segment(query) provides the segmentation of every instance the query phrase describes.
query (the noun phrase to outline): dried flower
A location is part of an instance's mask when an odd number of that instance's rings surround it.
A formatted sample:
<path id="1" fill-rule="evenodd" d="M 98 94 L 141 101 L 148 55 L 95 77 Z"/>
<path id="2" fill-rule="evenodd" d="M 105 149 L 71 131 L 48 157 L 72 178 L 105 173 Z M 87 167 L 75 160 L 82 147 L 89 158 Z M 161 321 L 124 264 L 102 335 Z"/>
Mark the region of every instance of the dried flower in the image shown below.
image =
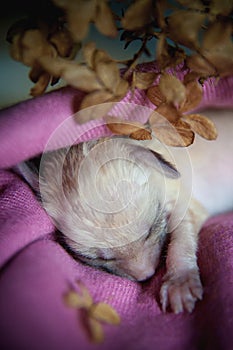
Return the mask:
<path id="1" fill-rule="evenodd" d="M 196 114 L 188 117 L 183 114 L 197 107 L 202 97 L 202 89 L 197 80 L 202 80 L 211 76 L 216 78 L 228 76 L 233 73 L 233 60 L 232 23 L 233 3 L 228 0 L 213 0 L 209 1 L 197 0 L 179 0 L 175 2 L 171 0 L 133 0 L 122 3 L 122 16 L 116 15 L 111 8 L 111 2 L 107 0 L 52 0 L 51 15 L 52 21 L 48 21 L 47 14 L 39 14 L 37 20 L 30 18 L 17 22 L 10 29 L 7 35 L 7 39 L 10 43 L 10 53 L 13 58 L 30 67 L 29 77 L 35 84 L 31 91 L 33 97 L 44 93 L 48 85 L 55 85 L 61 77 L 68 84 L 86 93 L 80 107 L 82 109 L 107 102 L 112 102 L 121 100 L 129 90 L 134 91 L 135 88 L 147 90 L 147 96 L 157 107 L 157 113 L 161 113 L 165 118 L 173 124 L 173 128 L 155 125 L 154 115 L 153 119 L 154 130 L 160 130 L 160 138 L 171 144 L 179 144 L 171 135 L 175 129 L 183 139 L 180 145 L 187 145 L 193 142 L 193 132 L 197 132 L 208 139 L 214 139 L 216 135 L 216 130 L 210 122 Z M 94 43 L 86 43 L 85 39 L 89 29 L 89 24 L 94 24 L 100 33 L 111 38 L 116 38 L 118 31 L 122 31 L 120 38 L 126 48 L 135 41 L 141 43 L 130 58 L 123 61 L 117 61 L 105 51 L 98 49 Z M 136 139 L 147 139 L 151 137 L 149 128 L 142 125 L 130 133 L 127 125 L 119 118 L 119 123 L 112 123 L 109 127 L 114 129 L 117 133 L 130 136 Z M 141 72 L 137 65 L 143 54 L 157 62 L 157 72 Z M 168 68 L 175 67 L 181 63 L 190 70 L 182 82 L 176 77 L 166 73 Z M 74 61 L 76 52 L 82 45 L 83 61 Z M 94 113 L 89 113 L 86 119 L 82 116 L 82 122 L 96 118 Z M 158 86 L 154 86 L 155 78 L 161 76 Z M 149 48 L 148 42 L 155 43 L 154 49 Z M 122 65 L 125 69 L 123 76 L 119 73 Z M 167 141 L 165 130 L 167 130 Z"/>
<path id="2" fill-rule="evenodd" d="M 86 37 L 88 30 L 90 22 L 94 22 L 99 31 L 104 35 L 112 37 L 116 37 L 117 31 L 112 12 L 107 3 L 107 0 L 53 0 L 54 4 L 64 9 L 65 11 L 70 31 L 75 41 L 80 41 Z"/>
<path id="3" fill-rule="evenodd" d="M 214 140 L 217 136 L 217 132 L 214 124 L 206 117 L 199 114 L 193 114 L 187 115 L 183 113 L 193 109 L 198 106 L 202 98 L 202 88 L 195 78 L 196 74 L 188 74 L 183 83 L 175 77 L 167 74 L 161 76 L 159 85 L 149 88 L 147 96 L 157 107 L 156 112 L 152 113 L 149 120 L 150 127 L 155 133 L 158 139 L 168 145 L 173 146 L 188 146 L 194 142 L 194 132 L 209 140 Z"/>
<path id="4" fill-rule="evenodd" d="M 81 313 L 83 322 L 90 337 L 90 340 L 96 343 L 102 343 L 104 340 L 104 333 L 103 324 L 119 325 L 121 320 L 118 314 L 115 309 L 108 304 L 103 302 L 94 303 L 93 299 L 90 293 L 83 283 L 78 280 L 78 285 L 81 293 L 77 293 L 73 288 L 64 294 L 64 301 L 66 305 L 74 309 L 78 309 L 83 312 Z"/>

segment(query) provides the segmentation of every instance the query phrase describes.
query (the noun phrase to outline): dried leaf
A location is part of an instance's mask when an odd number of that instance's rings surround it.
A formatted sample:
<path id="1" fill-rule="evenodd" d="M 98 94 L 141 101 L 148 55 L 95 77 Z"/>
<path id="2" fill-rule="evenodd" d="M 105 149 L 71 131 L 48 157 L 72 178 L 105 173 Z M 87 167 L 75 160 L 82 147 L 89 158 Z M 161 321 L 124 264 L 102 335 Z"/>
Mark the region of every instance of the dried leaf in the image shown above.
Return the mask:
<path id="1" fill-rule="evenodd" d="M 221 15 L 219 14 L 226 16 L 230 14 L 233 10 L 233 4 L 231 0 L 220 0 L 222 1 L 216 0 L 212 0 L 211 3 L 211 13 L 214 15 Z"/>
<path id="2" fill-rule="evenodd" d="M 190 9 L 192 9 L 204 11 L 205 9 L 205 8 L 201 0 L 194 0 L 196 1 L 190 0 L 177 0 L 180 4 L 189 8 Z"/>
<path id="3" fill-rule="evenodd" d="M 63 28 L 58 30 L 50 36 L 49 41 L 55 46 L 58 53 L 61 57 L 70 57 L 72 54 L 74 45 L 73 40 L 70 33 L 66 28 Z"/>
<path id="4" fill-rule="evenodd" d="M 111 57 L 109 55 L 105 50 L 97 49 L 93 57 L 93 68 L 95 71 L 99 63 L 106 63 L 111 62 L 113 61 Z"/>
<path id="5" fill-rule="evenodd" d="M 204 116 L 199 114 L 193 114 L 185 116 L 185 120 L 190 126 L 193 131 L 198 134 L 204 138 L 208 140 L 215 140 L 217 137 L 217 130 L 214 124 L 211 120 Z"/>
<path id="6" fill-rule="evenodd" d="M 102 82 L 106 89 L 112 91 L 113 87 L 118 85 L 120 81 L 120 76 L 119 69 L 116 63 L 112 61 L 107 61 L 109 62 L 98 62 L 98 64 L 96 66 L 96 73 L 99 78 Z"/>
<path id="7" fill-rule="evenodd" d="M 129 135 L 130 137 L 131 138 L 137 140 L 151 140 L 152 138 L 151 134 L 151 130 L 149 130 L 146 128 L 142 129 L 138 129 L 138 130 L 134 132 Z"/>
<path id="8" fill-rule="evenodd" d="M 90 336 L 92 342 L 98 344 L 102 343 L 104 340 L 104 333 L 103 328 L 101 324 L 98 320 L 91 318 L 88 319 L 88 324 L 89 328 Z"/>
<path id="9" fill-rule="evenodd" d="M 156 137 L 163 143 L 169 146 L 178 147 L 186 147 L 193 143 L 194 139 L 194 134 L 187 123 L 182 122 L 184 121 L 179 120 L 179 121 L 173 124 L 172 124 L 167 121 L 163 123 L 157 123 L 159 124 L 154 123 L 151 127 L 154 132 Z"/>
<path id="10" fill-rule="evenodd" d="M 96 90 L 98 91 L 94 91 L 85 96 L 81 104 L 80 109 L 88 108 L 88 107 L 92 106 L 106 102 L 111 101 L 113 98 L 113 94 L 110 92 L 106 90 Z"/>
<path id="11" fill-rule="evenodd" d="M 207 31 L 205 32 L 202 44 L 202 49 L 205 50 L 219 50 L 223 47 L 230 41 L 231 43 L 232 25 L 229 23 L 219 21 L 215 21 L 214 23 L 209 26 Z"/>
<path id="12" fill-rule="evenodd" d="M 155 16 L 159 27 L 163 30 L 165 29 L 166 25 L 165 11 L 168 9 L 167 2 L 166 0 L 157 0 L 155 3 L 156 8 L 156 12 Z"/>
<path id="13" fill-rule="evenodd" d="M 102 302 L 100 302 L 98 303 L 93 305 L 90 310 L 90 315 L 91 317 L 96 319 L 96 320 L 110 324 L 117 325 L 120 323 L 120 317 L 114 308 L 107 304 Z"/>
<path id="14" fill-rule="evenodd" d="M 95 16 L 94 18 L 95 24 L 100 33 L 101 33 L 106 36 L 112 37 L 113 38 L 117 36 L 117 29 L 114 20 L 112 12 L 107 3 L 107 1 L 103 0 L 97 2 L 97 6 Z"/>
<path id="15" fill-rule="evenodd" d="M 65 1 L 61 0 L 53 0 L 54 3 L 65 10 L 69 29 L 72 34 L 74 40 L 78 42 L 85 38 L 88 32 L 89 24 L 91 20 L 95 17 L 96 7 L 96 2 L 92 0 L 85 1 L 83 0 L 76 0 L 78 1 L 68 0 Z"/>
<path id="16" fill-rule="evenodd" d="M 164 103 L 163 103 L 159 105 L 159 106 L 156 110 L 156 112 L 160 114 L 167 119 L 167 120 L 171 122 L 175 122 L 180 119 L 182 115 L 178 109 L 172 104 Z"/>
<path id="17" fill-rule="evenodd" d="M 183 83 L 186 87 L 186 90 L 187 90 L 187 87 L 188 83 L 195 81 L 197 81 L 198 78 L 200 78 L 199 74 L 198 74 L 195 72 L 189 72 L 186 74 L 185 75 L 183 79 Z M 187 91 L 186 91 L 186 95 L 187 95 Z"/>
<path id="18" fill-rule="evenodd" d="M 85 98 L 88 98 L 88 95 L 87 95 L 82 102 L 84 101 L 83 107 L 82 109 L 82 104 L 80 108 L 79 107 L 79 112 L 77 113 L 75 118 L 78 124 L 82 124 L 87 122 L 91 120 L 94 120 L 99 119 L 108 114 L 111 109 L 114 108 L 115 104 L 115 102 L 110 102 L 112 101 L 105 103 L 97 104 L 89 108 L 85 108 Z"/>
<path id="19" fill-rule="evenodd" d="M 166 98 L 164 97 L 159 88 L 158 85 L 150 87 L 147 91 L 147 96 L 152 103 L 156 106 L 158 106 L 162 103 L 164 103 L 166 102 Z"/>
<path id="20" fill-rule="evenodd" d="M 133 76 L 133 87 L 135 87 L 141 89 L 147 89 L 151 86 L 155 79 L 158 74 L 153 72 L 144 72 L 134 71 Z"/>
<path id="21" fill-rule="evenodd" d="M 96 75 L 93 71 L 86 66 L 79 64 L 74 61 L 70 61 L 59 57 L 53 59 L 44 55 L 43 57 L 40 57 L 38 61 L 45 70 L 54 76 L 58 76 L 63 78 L 68 84 L 76 88 L 86 92 L 90 92 L 94 90 L 99 90 L 103 88 Z"/>
<path id="22" fill-rule="evenodd" d="M 157 41 L 156 50 L 156 57 L 159 62 L 159 66 L 160 65 L 164 62 L 162 62 L 163 58 L 168 56 L 168 51 L 167 53 L 168 45 L 166 39 L 166 35 L 165 33 L 161 33 Z"/>
<path id="23" fill-rule="evenodd" d="M 171 46 L 167 41 L 166 36 L 165 34 L 160 34 L 159 39 L 157 43 L 156 50 L 156 58 L 158 62 L 158 66 L 159 66 L 161 71 L 165 70 L 172 67 L 176 67 L 178 64 L 183 63 L 186 57 L 186 53 L 185 52 L 182 48 L 178 47 Z"/>
<path id="24" fill-rule="evenodd" d="M 152 112 L 149 118 L 149 124 L 151 127 L 155 125 L 160 125 L 167 124 L 168 120 L 163 116 L 156 111 L 158 110 L 156 110 Z"/>
<path id="25" fill-rule="evenodd" d="M 194 11 L 184 10 L 179 10 L 174 12 L 169 16 L 168 21 L 169 37 L 178 43 L 186 46 L 193 49 L 199 47 L 198 40 L 199 31 L 201 27 L 204 22 L 206 15 L 203 13 Z"/>
<path id="26" fill-rule="evenodd" d="M 180 112 L 184 113 L 188 111 L 192 110 L 197 107 L 200 103 L 202 99 L 203 95 L 203 89 L 201 85 L 198 81 L 190 81 L 190 82 L 186 84 L 186 98 L 184 102 L 181 106 L 180 108 Z"/>
<path id="27" fill-rule="evenodd" d="M 86 63 L 87 63 L 88 67 L 91 67 L 89 68 L 94 69 L 94 56 L 97 50 L 96 48 L 96 44 L 94 42 L 90 42 L 85 45 L 84 46 L 82 50 L 83 55 Z"/>
<path id="28" fill-rule="evenodd" d="M 41 66 L 37 64 L 35 64 L 32 68 L 29 73 L 29 77 L 32 82 L 35 83 L 37 82 L 39 78 L 43 73 L 44 72 Z"/>
<path id="29" fill-rule="evenodd" d="M 153 8 L 153 4 L 152 0 L 138 0 L 133 3 L 127 10 L 121 22 L 124 29 L 129 30 L 136 30 L 141 28 L 148 24 L 152 21 Z"/>
<path id="30" fill-rule="evenodd" d="M 34 64 L 37 64 L 38 60 L 41 56 L 55 57 L 57 55 L 56 51 L 54 47 L 48 43 L 44 35 L 37 29 L 30 29 L 25 32 L 20 36 L 16 35 L 13 39 L 12 51 L 11 54 L 14 55 L 14 59 L 20 61 L 27 66 L 33 67 Z"/>
<path id="31" fill-rule="evenodd" d="M 111 116 L 107 115 L 109 116 L 105 117 L 106 124 L 111 131 L 115 134 L 122 135 L 127 135 L 127 136 L 139 130 L 144 129 L 144 127 L 141 123 L 134 121 L 129 121 L 121 119 L 116 117 Z"/>
<path id="32" fill-rule="evenodd" d="M 194 134 L 191 130 L 190 125 L 180 119 L 175 122 L 170 122 L 155 110 L 151 115 L 149 119 L 150 128 L 155 132 L 155 136 L 162 142 L 168 145 L 173 146 L 188 146 L 193 142 L 194 138 Z"/>
<path id="33" fill-rule="evenodd" d="M 212 76 L 217 74 L 215 67 L 213 65 L 200 55 L 196 54 L 196 55 L 189 56 L 186 61 L 187 67 L 198 74 L 203 77 Z"/>
<path id="34" fill-rule="evenodd" d="M 21 61 L 22 59 L 22 48 L 21 46 L 22 34 L 17 34 L 13 36 L 11 40 L 12 42 L 12 43 L 10 47 L 10 55 L 13 59 L 17 61 Z"/>
<path id="35" fill-rule="evenodd" d="M 121 78 L 117 86 L 116 84 L 112 89 L 113 92 L 115 97 L 119 97 L 123 98 L 126 94 L 129 88 L 129 84 L 126 80 Z"/>
<path id="36" fill-rule="evenodd" d="M 233 67 L 233 46 L 231 34 L 232 34 L 232 27 L 230 23 L 221 22 L 216 20 L 209 28 L 205 34 L 203 41 L 202 54 L 216 68 L 217 72 L 220 76 L 223 76 L 231 74 Z"/>
<path id="37" fill-rule="evenodd" d="M 163 96 L 165 96 L 166 100 L 168 103 L 172 103 L 179 106 L 184 101 L 186 96 L 186 92 L 185 87 L 181 81 L 173 75 L 167 74 L 162 74 L 159 83 L 159 88 Z"/>

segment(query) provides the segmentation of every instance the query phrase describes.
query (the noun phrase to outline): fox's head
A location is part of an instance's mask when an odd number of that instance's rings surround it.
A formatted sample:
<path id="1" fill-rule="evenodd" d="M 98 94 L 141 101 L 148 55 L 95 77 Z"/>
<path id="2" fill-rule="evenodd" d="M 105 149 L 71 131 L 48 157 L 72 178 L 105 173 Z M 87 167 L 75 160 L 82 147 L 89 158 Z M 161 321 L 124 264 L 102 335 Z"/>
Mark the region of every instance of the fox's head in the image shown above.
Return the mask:
<path id="1" fill-rule="evenodd" d="M 40 174 L 41 179 L 40 184 L 41 195 L 45 209 L 54 220 L 59 230 L 64 234 L 66 242 L 79 258 L 89 264 L 97 267 L 106 269 L 112 273 L 140 281 L 151 277 L 154 273 L 159 261 L 161 251 L 167 232 L 167 215 L 165 203 L 165 183 L 166 177 L 175 178 L 179 177 L 177 170 L 159 154 L 141 146 L 137 143 L 123 138 L 112 138 L 99 142 L 85 143 L 45 155 L 41 165 Z"/>

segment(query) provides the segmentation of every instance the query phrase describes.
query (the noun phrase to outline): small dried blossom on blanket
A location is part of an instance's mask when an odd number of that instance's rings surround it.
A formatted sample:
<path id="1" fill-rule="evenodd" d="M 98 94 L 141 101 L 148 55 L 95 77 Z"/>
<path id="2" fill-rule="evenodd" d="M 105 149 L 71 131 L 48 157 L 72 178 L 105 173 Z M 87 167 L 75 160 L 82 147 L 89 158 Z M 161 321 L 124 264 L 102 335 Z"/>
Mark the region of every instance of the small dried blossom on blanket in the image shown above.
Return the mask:
<path id="1" fill-rule="evenodd" d="M 77 309 L 80 311 L 81 320 L 83 325 L 89 336 L 91 341 L 95 343 L 102 343 L 104 340 L 104 331 L 103 324 L 119 325 L 121 321 L 119 315 L 115 309 L 107 303 L 103 302 L 99 302 L 95 303 L 89 291 L 86 287 L 82 282 L 78 281 L 78 283 L 80 294 L 73 289 L 71 289 L 64 294 L 64 301 L 66 305 L 72 308 Z"/>

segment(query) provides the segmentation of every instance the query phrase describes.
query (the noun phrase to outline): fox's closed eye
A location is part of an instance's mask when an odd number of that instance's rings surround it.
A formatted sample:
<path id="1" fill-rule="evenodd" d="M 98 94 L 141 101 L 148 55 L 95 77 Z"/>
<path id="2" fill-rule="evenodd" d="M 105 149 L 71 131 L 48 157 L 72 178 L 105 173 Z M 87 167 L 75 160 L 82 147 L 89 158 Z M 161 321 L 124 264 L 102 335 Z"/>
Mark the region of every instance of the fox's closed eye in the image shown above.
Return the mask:
<path id="1" fill-rule="evenodd" d="M 96 262 L 115 262 L 116 260 L 116 258 L 111 258 L 97 257 L 93 258 L 93 257 L 82 256 L 82 257 L 84 260 L 88 260 Z"/>

